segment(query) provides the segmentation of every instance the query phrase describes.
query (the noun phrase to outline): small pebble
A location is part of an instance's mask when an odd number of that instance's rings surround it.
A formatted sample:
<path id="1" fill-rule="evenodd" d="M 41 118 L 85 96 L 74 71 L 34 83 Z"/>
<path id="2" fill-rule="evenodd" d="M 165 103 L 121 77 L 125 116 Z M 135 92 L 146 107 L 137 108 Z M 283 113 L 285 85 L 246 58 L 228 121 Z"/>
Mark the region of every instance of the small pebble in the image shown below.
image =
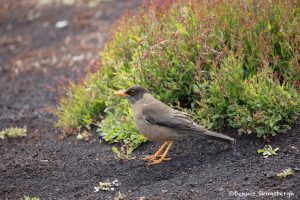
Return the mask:
<path id="1" fill-rule="evenodd" d="M 62 21 L 58 21 L 55 23 L 55 27 L 59 29 L 61 29 L 67 27 L 69 24 L 70 23 L 66 20 L 60 20 Z"/>

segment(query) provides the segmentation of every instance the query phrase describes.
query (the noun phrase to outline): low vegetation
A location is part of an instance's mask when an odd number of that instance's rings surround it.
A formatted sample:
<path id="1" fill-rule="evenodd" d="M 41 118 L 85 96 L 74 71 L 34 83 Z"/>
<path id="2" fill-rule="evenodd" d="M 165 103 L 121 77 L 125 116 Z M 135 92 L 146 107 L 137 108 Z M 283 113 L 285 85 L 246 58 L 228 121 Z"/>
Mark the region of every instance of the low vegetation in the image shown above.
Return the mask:
<path id="1" fill-rule="evenodd" d="M 263 154 L 264 158 L 268 158 L 269 156 L 273 156 L 277 155 L 277 153 L 279 149 L 279 148 L 272 149 L 274 148 L 270 145 L 264 145 L 266 146 L 262 149 L 259 149 L 258 152 L 258 154 Z"/>
<path id="2" fill-rule="evenodd" d="M 112 152 L 116 155 L 115 158 L 115 159 L 120 160 L 128 160 L 133 159 L 135 158 L 130 156 L 132 155 L 130 155 L 132 152 L 132 148 L 129 147 L 125 145 L 121 146 L 119 150 L 117 147 L 113 146 L 112 148 Z"/>
<path id="3" fill-rule="evenodd" d="M 8 138 L 12 138 L 25 137 L 27 134 L 27 130 L 24 126 L 24 128 L 10 127 L 12 128 L 7 128 L 1 131 L 0 132 L 0 139 Z"/>
<path id="4" fill-rule="evenodd" d="M 25 200 L 40 200 L 40 198 L 38 197 L 34 197 L 26 196 L 25 194 L 24 199 Z M 22 199 L 21 198 L 21 200 L 22 200 Z"/>
<path id="5" fill-rule="evenodd" d="M 209 128 L 218 130 L 229 126 L 237 129 L 240 133 L 255 134 L 259 137 L 273 136 L 290 128 L 300 114 L 300 51 L 300 42 L 299 38 L 300 30 L 300 2 L 295 0 L 274 0 L 266 1 L 240 0 L 218 1 L 190 0 L 186 1 L 174 0 L 161 1 L 157 0 L 141 8 L 139 12 L 132 16 L 125 16 L 114 26 L 111 38 L 101 53 L 101 67 L 94 73 L 89 73 L 83 83 L 70 83 L 66 90 L 66 95 L 60 99 L 59 107 L 56 112 L 58 119 L 57 125 L 68 131 L 76 130 L 79 126 L 88 129 L 92 126 L 97 126 L 99 134 L 107 141 L 111 143 L 121 141 L 132 150 L 139 146 L 145 139 L 137 131 L 134 126 L 128 101 L 114 97 L 113 93 L 119 89 L 124 89 L 135 84 L 141 85 L 148 89 L 157 98 L 180 109 L 188 109 L 195 120 Z"/>
<path id="6" fill-rule="evenodd" d="M 277 172 L 277 177 L 281 179 L 283 179 L 289 177 L 293 175 L 293 171 L 292 168 L 288 168 L 284 170 L 278 173 Z"/>
<path id="7" fill-rule="evenodd" d="M 79 133 L 78 133 L 76 138 L 79 140 L 83 140 L 86 141 L 90 140 L 91 136 L 91 133 L 85 130 L 83 131 Z"/>

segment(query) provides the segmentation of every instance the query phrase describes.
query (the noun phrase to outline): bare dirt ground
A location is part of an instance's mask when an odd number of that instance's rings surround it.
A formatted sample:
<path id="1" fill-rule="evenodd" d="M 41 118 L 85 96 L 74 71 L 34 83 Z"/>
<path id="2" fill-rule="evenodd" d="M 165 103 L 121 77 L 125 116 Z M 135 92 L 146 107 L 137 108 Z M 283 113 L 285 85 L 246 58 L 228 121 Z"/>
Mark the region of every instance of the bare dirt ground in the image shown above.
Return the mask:
<path id="1" fill-rule="evenodd" d="M 234 148 L 220 143 L 203 140 L 190 140 L 180 141 L 175 144 L 170 155 L 173 159 L 158 165 L 147 165 L 139 159 L 124 161 L 115 160 L 109 144 L 99 142 L 99 137 L 94 135 L 90 142 L 77 141 L 75 136 L 60 140 L 61 130 L 54 127 L 55 116 L 46 109 L 57 104 L 57 95 L 50 88 L 67 79 L 79 79 L 83 77 L 88 67 L 98 60 L 97 50 L 102 48 L 112 23 L 120 17 L 124 11 L 136 9 L 140 1 L 111 0 L 88 6 L 87 1 L 78 1 L 75 5 L 52 4 L 42 5 L 36 0 L 10 1 L 0 0 L 0 130 L 14 126 L 27 127 L 29 135 L 25 138 L 0 140 L 0 199 L 18 199 L 26 195 L 37 196 L 43 199 L 114 199 L 119 191 L 126 199 L 247 199 L 252 198 L 265 199 L 276 195 L 275 199 L 291 199 L 300 199 L 300 136 L 300 124 L 298 123 L 288 132 L 277 137 L 271 142 L 271 146 L 280 148 L 278 156 L 265 159 L 256 151 L 264 146 L 263 142 L 254 136 L 239 136 L 232 130 L 225 133 L 238 139 Z M 108 179 L 113 180 L 117 179 L 122 184 L 113 191 L 104 191 L 94 192 L 94 187 Z M 138 157 L 154 152 L 161 144 L 147 143 L 133 153 Z M 294 175 L 290 178 L 280 180 L 276 178 L 276 173 L 289 167 L 294 168 Z M 67 23 L 65 28 L 56 28 L 56 23 L 65 19 Z M 261 197 L 263 192 L 270 192 Z"/>

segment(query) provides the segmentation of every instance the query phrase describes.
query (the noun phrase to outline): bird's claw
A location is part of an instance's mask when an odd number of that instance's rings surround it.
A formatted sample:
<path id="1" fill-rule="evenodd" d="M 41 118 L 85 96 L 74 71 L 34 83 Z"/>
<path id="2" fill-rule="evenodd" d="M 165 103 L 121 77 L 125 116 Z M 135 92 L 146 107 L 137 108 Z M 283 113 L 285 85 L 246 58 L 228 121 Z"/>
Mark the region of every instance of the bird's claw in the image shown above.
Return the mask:
<path id="1" fill-rule="evenodd" d="M 141 159 L 144 160 L 148 160 L 151 162 L 148 164 L 158 164 L 162 162 L 164 160 L 171 160 L 171 158 L 166 158 L 168 152 L 170 147 L 171 147 L 173 142 L 171 141 L 166 141 L 160 148 L 156 153 L 150 156 L 148 156 L 144 158 Z M 163 154 L 161 154 L 162 150 L 164 149 L 166 145 L 168 145 Z M 161 157 L 158 159 L 156 158 Z"/>
<path id="2" fill-rule="evenodd" d="M 163 155 L 150 155 L 152 156 L 148 156 L 140 159 L 147 161 L 145 160 L 149 160 L 150 162 L 150 164 L 157 164 L 164 160 L 171 160 L 171 158 L 162 158 Z M 157 159 L 157 157 L 162 157 L 159 159 Z"/>
<path id="3" fill-rule="evenodd" d="M 149 165 L 158 164 L 162 162 L 163 161 L 167 160 L 171 160 L 171 158 L 161 158 L 159 159 L 158 159 L 154 160 L 156 159 L 152 160 L 151 161 L 149 164 Z"/>
<path id="4" fill-rule="evenodd" d="M 162 157 L 164 155 L 154 155 L 156 154 L 149 156 L 141 158 L 141 160 L 154 160 L 158 157 Z M 164 160 L 171 160 L 171 158 L 164 158 Z"/>
<path id="5" fill-rule="evenodd" d="M 153 160 L 157 158 L 157 155 L 152 155 L 150 156 L 148 156 L 140 159 L 147 161 L 145 160 Z"/>

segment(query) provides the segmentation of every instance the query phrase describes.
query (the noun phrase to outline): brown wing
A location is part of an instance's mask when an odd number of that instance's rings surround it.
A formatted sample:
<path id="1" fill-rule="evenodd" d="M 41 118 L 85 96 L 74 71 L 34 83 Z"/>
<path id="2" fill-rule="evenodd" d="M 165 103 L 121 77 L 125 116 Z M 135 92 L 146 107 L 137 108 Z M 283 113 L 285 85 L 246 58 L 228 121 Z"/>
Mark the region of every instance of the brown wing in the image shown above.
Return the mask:
<path id="1" fill-rule="evenodd" d="M 157 100 L 155 102 L 148 104 L 144 105 L 142 110 L 143 118 L 150 123 L 161 126 L 163 126 L 176 129 L 185 130 L 195 131 L 199 131 L 198 127 L 195 124 L 190 117 L 188 117 L 185 113 L 178 110 L 176 110 Z"/>

